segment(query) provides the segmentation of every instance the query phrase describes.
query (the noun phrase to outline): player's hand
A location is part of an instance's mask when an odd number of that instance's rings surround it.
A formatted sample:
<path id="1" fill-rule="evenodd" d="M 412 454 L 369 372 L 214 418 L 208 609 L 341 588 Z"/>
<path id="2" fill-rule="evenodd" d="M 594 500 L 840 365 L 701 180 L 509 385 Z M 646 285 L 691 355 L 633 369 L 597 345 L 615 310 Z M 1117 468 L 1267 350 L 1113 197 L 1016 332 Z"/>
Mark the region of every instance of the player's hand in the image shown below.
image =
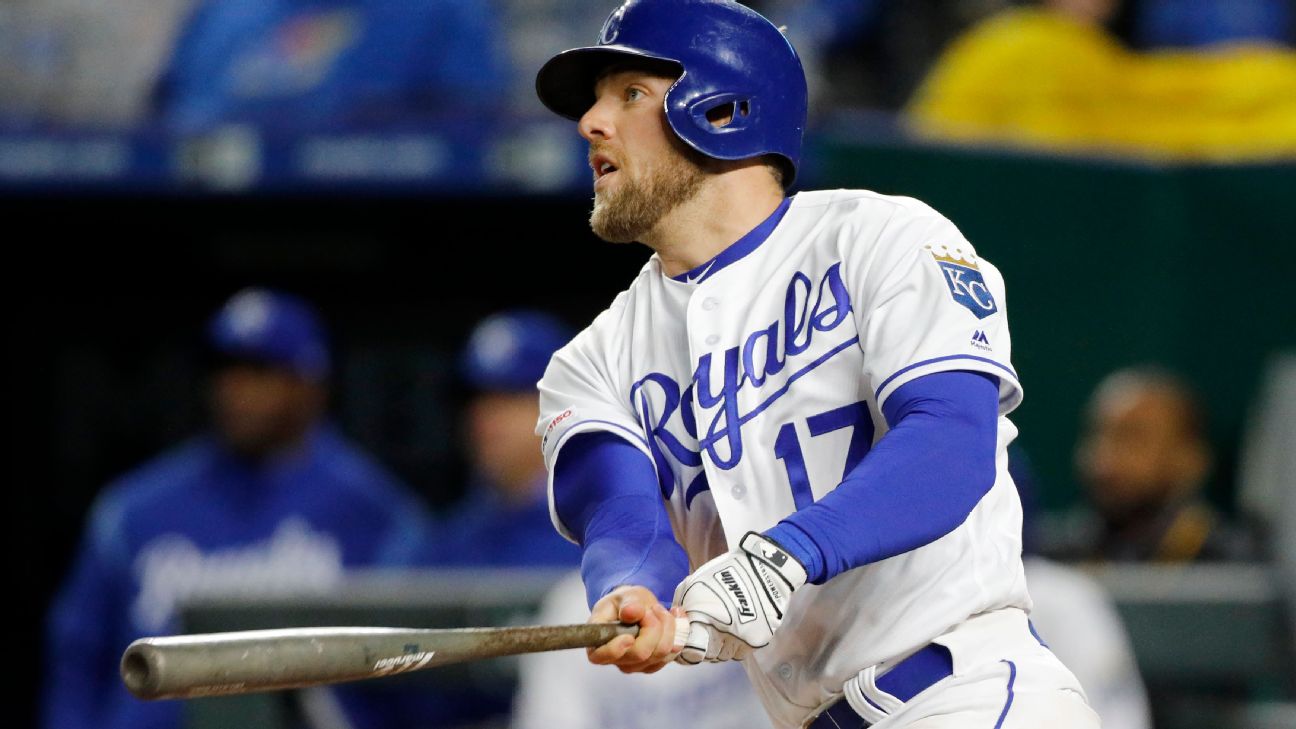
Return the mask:
<path id="1" fill-rule="evenodd" d="M 807 573 L 803 566 L 782 547 L 757 532 L 748 532 L 741 541 L 739 547 L 704 564 L 678 586 L 674 598 L 676 608 L 683 608 L 690 625 L 688 637 L 677 661 L 688 664 L 745 659 L 753 650 L 767 645 L 781 623 L 793 592 L 806 583 Z"/>
<path id="2" fill-rule="evenodd" d="M 688 627 L 681 610 L 667 610 L 647 588 L 639 586 L 623 586 L 617 588 L 602 598 L 594 605 L 588 622 L 595 623 L 619 622 L 625 624 L 637 624 L 640 629 L 637 636 L 619 636 L 600 646 L 586 650 L 591 663 L 602 665 L 615 665 L 624 673 L 654 673 L 675 659 L 684 644 L 684 634 Z"/>

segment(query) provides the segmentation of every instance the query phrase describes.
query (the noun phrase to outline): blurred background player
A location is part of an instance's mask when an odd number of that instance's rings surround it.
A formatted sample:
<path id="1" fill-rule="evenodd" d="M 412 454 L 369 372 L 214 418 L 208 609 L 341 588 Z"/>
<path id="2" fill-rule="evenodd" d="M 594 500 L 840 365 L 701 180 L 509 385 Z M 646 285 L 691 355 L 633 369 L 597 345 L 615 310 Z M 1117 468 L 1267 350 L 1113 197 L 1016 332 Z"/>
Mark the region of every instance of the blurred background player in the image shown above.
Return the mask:
<path id="1" fill-rule="evenodd" d="M 1179 562 L 1209 560 L 1241 560 L 1257 558 L 1255 540 L 1249 532 L 1230 522 L 1207 501 L 1202 491 L 1212 470 L 1215 455 L 1208 439 L 1204 410 L 1191 386 L 1171 373 L 1152 366 L 1117 370 L 1103 379 L 1094 391 L 1087 406 L 1083 432 L 1075 454 L 1077 474 L 1091 508 L 1092 523 L 1081 531 L 1071 551 L 1073 556 L 1098 560 Z"/>
<path id="2" fill-rule="evenodd" d="M 512 310 L 491 315 L 477 324 L 459 355 L 459 378 L 467 392 L 462 431 L 471 477 L 465 494 L 445 515 L 440 524 L 419 547 L 414 562 L 433 569 L 473 568 L 480 580 L 502 579 L 491 571 L 512 568 L 575 568 L 580 562 L 580 549 L 562 538 L 551 526 L 547 494 L 547 475 L 534 425 L 539 416 L 537 384 L 551 355 L 572 336 L 568 328 L 554 316 L 535 310 Z M 356 729 L 501 726 L 507 719 L 512 697 L 490 685 L 408 685 L 378 682 L 348 695 L 353 716 L 362 718 Z M 567 622 L 583 622 L 584 616 Z"/>
<path id="3" fill-rule="evenodd" d="M 658 729 L 670 728 L 707 729 L 763 729 L 771 726 L 740 662 L 710 663 L 693 666 L 668 665 L 654 675 L 626 674 L 591 665 L 581 651 L 557 651 L 526 655 L 520 660 L 518 692 L 514 706 L 512 729 Z M 538 624 L 569 624 L 583 622 L 590 614 L 580 573 L 574 570 L 547 595 L 537 619 Z"/>
<path id="4" fill-rule="evenodd" d="M 324 422 L 330 359 L 324 331 L 314 311 L 297 297 L 253 288 L 234 295 L 209 324 L 211 429 L 108 485 L 92 508 L 79 554 L 48 618 L 49 669 L 44 699 L 44 725 L 52 729 L 173 729 L 181 725 L 182 702 L 141 702 L 128 695 L 117 677 L 121 651 L 135 638 L 178 631 L 177 611 L 186 600 L 201 597 L 263 595 L 328 589 L 348 568 L 403 561 L 426 526 L 423 511 L 413 493 Z"/>
<path id="5" fill-rule="evenodd" d="M 547 494 L 547 473 L 534 427 L 540 413 L 536 386 L 552 354 L 570 339 L 572 332 L 554 316 L 534 310 L 514 310 L 493 315 L 477 324 L 460 356 L 459 370 L 469 395 L 464 417 L 466 448 L 472 474 L 468 492 L 452 510 L 423 560 L 442 567 L 465 566 L 521 567 L 531 566 L 574 567 L 580 563 L 580 549 L 558 535 L 551 526 Z"/>

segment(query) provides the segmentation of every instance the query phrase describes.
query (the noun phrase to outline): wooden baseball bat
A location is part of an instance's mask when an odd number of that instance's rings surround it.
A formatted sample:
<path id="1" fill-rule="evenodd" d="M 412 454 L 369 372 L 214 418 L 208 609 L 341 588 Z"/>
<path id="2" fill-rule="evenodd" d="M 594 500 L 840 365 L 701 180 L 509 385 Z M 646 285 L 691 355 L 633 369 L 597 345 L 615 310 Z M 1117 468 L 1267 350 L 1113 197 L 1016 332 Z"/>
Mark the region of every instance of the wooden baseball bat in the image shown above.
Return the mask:
<path id="1" fill-rule="evenodd" d="M 305 628 L 233 632 L 145 638 L 134 641 L 123 654 L 120 670 L 124 684 L 136 697 L 148 700 L 230 695 L 313 686 L 392 675 L 464 661 L 525 653 L 601 645 L 619 635 L 638 633 L 638 627 L 614 624 L 583 624 L 579 625 L 451 629 L 412 629 L 361 627 Z"/>

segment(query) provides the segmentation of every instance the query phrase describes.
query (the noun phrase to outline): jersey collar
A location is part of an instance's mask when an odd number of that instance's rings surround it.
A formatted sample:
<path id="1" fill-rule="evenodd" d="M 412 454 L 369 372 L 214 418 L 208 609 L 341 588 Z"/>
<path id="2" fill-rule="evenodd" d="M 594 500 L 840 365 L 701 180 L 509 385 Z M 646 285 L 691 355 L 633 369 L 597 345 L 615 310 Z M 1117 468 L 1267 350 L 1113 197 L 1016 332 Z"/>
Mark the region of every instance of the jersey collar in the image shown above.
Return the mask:
<path id="1" fill-rule="evenodd" d="M 781 220 L 790 206 L 792 198 L 784 199 L 777 209 L 756 227 L 708 261 L 690 270 L 671 278 L 677 281 L 692 284 L 698 284 L 713 276 L 716 272 L 741 259 L 755 250 L 766 240 Z"/>

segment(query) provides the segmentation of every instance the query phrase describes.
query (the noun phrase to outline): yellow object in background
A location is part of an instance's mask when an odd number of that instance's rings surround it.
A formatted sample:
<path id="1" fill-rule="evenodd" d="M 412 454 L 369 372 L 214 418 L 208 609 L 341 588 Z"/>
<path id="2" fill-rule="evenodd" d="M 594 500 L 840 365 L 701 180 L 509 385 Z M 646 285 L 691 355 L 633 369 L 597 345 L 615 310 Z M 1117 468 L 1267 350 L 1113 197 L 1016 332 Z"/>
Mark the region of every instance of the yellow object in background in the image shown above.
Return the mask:
<path id="1" fill-rule="evenodd" d="M 1209 160 L 1296 157 L 1296 51 L 1269 46 L 1234 45 L 1191 51 L 1136 53 L 1126 50 L 1103 29 L 1042 8 L 1003 12 L 969 31 L 943 54 L 905 112 L 910 124 L 922 136 L 963 141 L 1003 142 L 1041 148 L 1101 151 L 1169 158 Z"/>

